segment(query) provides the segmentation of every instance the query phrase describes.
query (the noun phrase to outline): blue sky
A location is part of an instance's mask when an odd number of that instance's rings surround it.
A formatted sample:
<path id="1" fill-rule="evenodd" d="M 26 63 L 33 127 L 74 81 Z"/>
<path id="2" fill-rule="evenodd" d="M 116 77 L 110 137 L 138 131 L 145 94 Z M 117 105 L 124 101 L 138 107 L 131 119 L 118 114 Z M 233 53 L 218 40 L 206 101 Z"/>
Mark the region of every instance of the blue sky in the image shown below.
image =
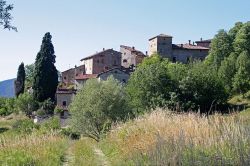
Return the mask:
<path id="1" fill-rule="evenodd" d="M 80 59 L 104 48 L 113 48 L 119 50 L 120 44 L 134 46 L 144 52 L 148 50 L 148 39 L 158 34 L 163 33 L 174 36 L 173 43 L 186 43 L 189 39 L 193 41 L 198 40 L 202 37 L 203 39 L 212 38 L 219 29 L 228 29 L 233 26 L 235 22 L 240 21 L 245 22 L 250 20 L 250 14 L 249 10 L 250 0 L 176 0 L 76 0 L 6 0 L 15 5 L 12 14 L 14 18 L 13 23 L 18 29 L 18 33 L 11 31 L 0 29 L 0 80 L 3 80 L 16 77 L 17 68 L 20 63 L 30 64 L 34 62 L 36 55 L 40 48 L 43 35 L 47 32 L 51 32 L 57 58 L 56 67 L 62 71 L 79 64 Z"/>

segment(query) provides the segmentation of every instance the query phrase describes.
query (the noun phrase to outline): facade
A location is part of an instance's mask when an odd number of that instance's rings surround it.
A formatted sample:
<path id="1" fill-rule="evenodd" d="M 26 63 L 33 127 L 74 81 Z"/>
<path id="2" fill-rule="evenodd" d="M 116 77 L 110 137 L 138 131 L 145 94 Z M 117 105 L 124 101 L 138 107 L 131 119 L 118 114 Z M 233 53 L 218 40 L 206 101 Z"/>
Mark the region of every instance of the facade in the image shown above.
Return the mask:
<path id="1" fill-rule="evenodd" d="M 75 77 L 75 89 L 81 89 L 81 88 L 85 83 L 88 79 L 97 78 L 97 74 L 82 74 Z"/>
<path id="2" fill-rule="evenodd" d="M 118 67 L 120 68 L 121 66 L 121 53 L 116 51 L 112 49 L 106 49 L 108 50 L 102 49 L 104 50 L 100 52 L 82 59 L 81 60 L 81 64 L 85 66 L 85 74 L 98 74 L 113 68 Z"/>
<path id="3" fill-rule="evenodd" d="M 155 53 L 157 53 L 161 56 L 169 59 L 173 62 L 177 62 L 188 63 L 192 58 L 193 60 L 196 59 L 203 60 L 208 55 L 209 49 L 208 47 L 203 47 L 205 46 L 191 44 L 191 41 L 188 42 L 190 43 L 184 44 L 172 44 L 172 38 L 174 37 L 167 35 L 161 34 L 159 35 L 154 37 L 150 39 L 149 40 L 149 56 L 151 56 Z"/>
<path id="4" fill-rule="evenodd" d="M 122 70 L 119 68 L 114 68 L 112 69 L 111 69 L 102 73 L 98 74 L 97 77 L 99 81 L 105 81 L 109 78 L 108 77 L 112 76 L 117 80 L 122 83 L 127 83 L 130 76 L 127 72 Z"/>
<path id="5" fill-rule="evenodd" d="M 75 66 L 75 68 L 72 68 L 63 72 L 62 73 L 62 77 L 61 82 L 63 83 L 63 87 L 64 86 L 74 85 L 75 83 L 75 77 L 77 76 L 85 73 L 85 66 L 83 65 L 79 66 Z"/>
<path id="6" fill-rule="evenodd" d="M 146 55 L 142 53 L 142 52 L 135 49 L 135 47 L 131 47 L 122 45 L 120 47 L 120 51 L 122 55 L 121 63 L 123 67 L 127 68 L 131 68 L 135 67 L 140 63 L 141 63 L 146 56 Z"/>
<path id="7" fill-rule="evenodd" d="M 68 110 L 68 108 L 70 104 L 73 100 L 76 94 L 76 90 L 70 89 L 58 89 L 56 93 L 57 106 L 63 110 Z"/>
<path id="8" fill-rule="evenodd" d="M 203 46 L 201 47 L 211 48 L 210 44 L 211 46 L 211 43 L 212 40 L 211 39 L 205 40 L 204 41 L 201 37 L 200 41 L 198 41 L 194 42 L 198 45 L 196 46 Z"/>

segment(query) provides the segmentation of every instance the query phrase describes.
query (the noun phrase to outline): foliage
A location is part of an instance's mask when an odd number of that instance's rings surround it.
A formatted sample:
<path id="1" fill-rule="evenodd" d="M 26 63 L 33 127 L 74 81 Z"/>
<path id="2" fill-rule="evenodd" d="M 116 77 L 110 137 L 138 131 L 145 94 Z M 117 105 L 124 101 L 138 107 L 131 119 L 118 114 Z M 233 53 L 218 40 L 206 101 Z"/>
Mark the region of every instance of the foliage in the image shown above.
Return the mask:
<path id="1" fill-rule="evenodd" d="M 246 52 L 250 53 L 250 46 L 249 48 L 250 44 L 250 21 L 246 23 L 245 23 L 238 32 L 234 41 L 234 48 L 236 53 L 239 54 L 243 52 L 244 51 L 248 51 Z"/>
<path id="2" fill-rule="evenodd" d="M 21 119 L 23 120 L 19 120 L 14 123 L 12 127 L 16 132 L 24 134 L 31 134 L 36 128 L 37 130 L 39 126 L 35 124 L 34 124 L 33 120 L 29 119 Z"/>
<path id="3" fill-rule="evenodd" d="M 36 111 L 38 109 L 38 105 L 36 101 L 34 99 L 32 95 L 26 92 L 27 93 L 22 94 L 16 99 L 15 104 L 15 109 L 17 113 L 22 112 L 26 114 L 27 116 L 31 116 L 32 114 L 32 112 Z"/>
<path id="4" fill-rule="evenodd" d="M 43 110 L 46 115 L 53 115 L 55 106 L 55 104 L 50 98 L 46 100 L 45 101 L 40 103 L 40 109 Z"/>
<path id="5" fill-rule="evenodd" d="M 245 51 L 241 53 L 238 58 L 237 61 L 236 65 L 237 71 L 233 79 L 233 87 L 235 91 L 240 93 L 243 94 L 250 90 L 250 56 L 247 51 Z"/>
<path id="6" fill-rule="evenodd" d="M 25 68 L 26 77 L 25 80 L 25 85 L 26 89 L 32 87 L 32 84 L 34 81 L 35 64 L 29 64 L 31 65 L 26 65 Z"/>
<path id="7" fill-rule="evenodd" d="M 0 116 L 5 116 L 10 115 L 10 114 L 15 112 L 14 107 L 15 99 L 13 98 L 0 98 Z"/>
<path id="8" fill-rule="evenodd" d="M 206 112 L 210 111 L 211 106 L 215 105 L 222 104 L 226 101 L 228 96 L 223 85 L 221 81 L 217 75 L 217 72 L 215 68 L 199 62 L 193 64 L 186 77 L 181 80 L 179 87 L 180 91 L 180 95 L 179 98 L 181 102 L 184 107 L 184 110 L 191 109 L 198 110 L 199 108 L 201 112 Z"/>
<path id="9" fill-rule="evenodd" d="M 25 85 L 25 78 L 26 76 L 24 67 L 24 63 L 21 63 L 18 69 L 17 78 L 15 82 L 15 94 L 17 98 L 19 95 L 24 93 Z"/>
<path id="10" fill-rule="evenodd" d="M 218 74 L 225 87 L 225 89 L 229 92 L 227 93 L 231 93 L 233 88 L 233 79 L 235 74 L 237 70 L 236 69 L 236 65 L 235 63 L 237 59 L 237 55 L 235 53 L 231 53 L 229 57 L 225 58 L 222 62 L 220 67 L 218 71 Z"/>
<path id="11" fill-rule="evenodd" d="M 11 16 L 10 12 L 13 8 L 13 5 L 11 4 L 7 4 L 5 0 L 0 0 L 0 26 L 3 26 L 4 29 L 7 29 L 17 31 L 17 28 L 11 25 L 12 16 Z"/>
<path id="12" fill-rule="evenodd" d="M 51 40 L 52 38 L 53 37 L 49 34 L 51 33 L 46 33 L 43 39 L 40 51 L 38 52 L 35 63 L 35 67 L 33 85 L 33 92 L 35 100 L 42 102 L 50 98 L 53 101 L 55 101 L 55 95 L 58 83 L 58 75 L 57 70 L 54 64 L 55 64 L 55 60 L 56 56 L 54 54 L 54 48 Z"/>
<path id="13" fill-rule="evenodd" d="M 52 117 L 46 121 L 41 125 L 41 129 L 44 131 L 52 131 L 57 130 L 61 128 L 60 122 L 60 118 L 55 116 L 56 117 Z"/>
<path id="14" fill-rule="evenodd" d="M 99 81 L 95 79 L 91 80 L 88 80 L 84 86 L 76 96 L 73 102 L 70 107 L 70 112 L 72 115 L 72 128 L 73 130 L 82 134 L 85 136 L 92 138 L 98 141 L 103 134 L 110 129 L 111 123 L 116 121 L 125 119 L 128 115 L 130 111 L 127 107 L 125 93 L 122 85 L 116 80 L 112 77 L 109 77 L 107 81 L 103 81 L 99 82 Z"/>
<path id="15" fill-rule="evenodd" d="M 163 107 L 170 98 L 170 95 L 174 88 L 172 87 L 174 87 L 173 83 L 170 78 L 167 74 L 166 64 L 167 64 L 165 60 L 159 60 L 156 55 L 156 57 L 149 58 L 142 63 L 131 76 L 128 82 L 128 84 L 126 88 L 126 91 L 128 95 L 128 100 L 130 101 L 130 105 L 134 108 L 137 113 L 141 113 L 147 109 L 159 107 Z"/>
<path id="16" fill-rule="evenodd" d="M 211 48 L 208 56 L 206 59 L 206 63 L 209 64 L 213 65 L 218 68 L 221 64 L 221 63 L 224 59 L 225 58 L 229 56 L 232 51 L 232 42 L 230 37 L 225 30 L 220 30 L 215 36 L 212 41 L 211 46 Z"/>

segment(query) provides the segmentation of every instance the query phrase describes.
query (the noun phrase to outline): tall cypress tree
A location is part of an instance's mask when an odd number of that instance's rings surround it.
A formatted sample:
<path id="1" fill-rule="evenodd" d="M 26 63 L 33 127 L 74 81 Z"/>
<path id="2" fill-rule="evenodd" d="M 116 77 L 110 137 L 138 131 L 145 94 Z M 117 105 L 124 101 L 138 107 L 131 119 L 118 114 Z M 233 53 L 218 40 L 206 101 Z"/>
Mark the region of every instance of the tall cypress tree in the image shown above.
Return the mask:
<path id="1" fill-rule="evenodd" d="M 42 102 L 48 99 L 50 99 L 55 102 L 55 95 L 58 84 L 58 75 L 57 70 L 54 64 L 55 64 L 55 60 L 56 56 L 54 54 L 54 47 L 51 40 L 52 38 L 51 34 L 47 32 L 43 38 L 42 43 L 40 50 L 37 55 L 35 63 L 35 67 L 33 85 L 33 94 L 36 101 Z"/>
<path id="2" fill-rule="evenodd" d="M 25 79 L 26 75 L 25 72 L 24 63 L 21 63 L 19 66 L 17 74 L 17 78 L 15 82 L 15 94 L 17 98 L 20 94 L 24 93 L 25 83 Z"/>

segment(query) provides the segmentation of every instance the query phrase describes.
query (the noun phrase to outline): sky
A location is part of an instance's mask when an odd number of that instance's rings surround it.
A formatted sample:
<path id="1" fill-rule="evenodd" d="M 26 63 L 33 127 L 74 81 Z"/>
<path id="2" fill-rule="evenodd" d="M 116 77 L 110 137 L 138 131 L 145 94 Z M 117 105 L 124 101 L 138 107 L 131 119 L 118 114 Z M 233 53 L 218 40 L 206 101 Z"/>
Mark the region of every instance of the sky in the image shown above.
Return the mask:
<path id="1" fill-rule="evenodd" d="M 144 52 L 148 50 L 148 39 L 162 33 L 173 36 L 173 43 L 186 43 L 190 40 L 195 41 L 201 38 L 206 39 L 210 39 L 221 29 L 229 30 L 236 22 L 241 21 L 243 22 L 250 21 L 250 0 L 147 0 L 7 0 L 7 2 L 13 4 L 14 8 L 11 13 L 14 18 L 12 24 L 18 28 L 18 32 L 5 30 L 0 27 L 0 81 L 16 77 L 18 65 L 22 62 L 26 64 L 33 64 L 40 47 L 43 36 L 47 32 L 51 33 L 56 56 L 56 66 L 59 71 L 63 71 L 80 64 L 80 59 L 104 49 L 112 48 L 119 51 L 120 45 L 136 46 L 134 47 Z"/>

